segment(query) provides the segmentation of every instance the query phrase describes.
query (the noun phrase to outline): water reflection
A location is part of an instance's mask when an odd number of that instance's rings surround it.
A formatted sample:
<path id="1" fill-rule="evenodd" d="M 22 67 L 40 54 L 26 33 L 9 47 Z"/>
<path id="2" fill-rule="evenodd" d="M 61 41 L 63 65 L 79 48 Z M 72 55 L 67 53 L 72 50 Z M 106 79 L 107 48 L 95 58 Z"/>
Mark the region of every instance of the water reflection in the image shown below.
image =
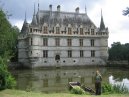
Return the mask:
<path id="1" fill-rule="evenodd" d="M 123 86 L 123 85 L 129 89 L 129 79 L 125 78 L 121 80 L 123 81 L 121 81 L 118 79 L 113 79 L 115 78 L 111 75 L 109 78 L 109 83 L 115 85 L 119 85 Z"/>
<path id="2" fill-rule="evenodd" d="M 107 82 L 109 81 L 108 79 L 110 75 L 112 75 L 118 78 L 120 77 L 116 74 L 117 72 L 118 71 L 122 73 L 122 72 L 126 72 L 119 69 L 113 70 L 115 69 L 109 68 L 88 68 L 84 67 L 86 68 L 75 68 L 57 69 L 48 69 L 30 70 L 22 70 L 12 71 L 12 72 L 15 77 L 17 81 L 17 88 L 20 89 L 29 91 L 33 91 L 50 92 L 64 92 L 68 91 L 68 82 L 75 81 L 77 81 L 81 83 L 82 84 L 86 85 L 86 86 L 94 88 L 94 78 L 96 70 L 99 69 L 103 77 L 103 82 Z M 128 73 L 129 75 L 128 71 L 125 73 Z"/>

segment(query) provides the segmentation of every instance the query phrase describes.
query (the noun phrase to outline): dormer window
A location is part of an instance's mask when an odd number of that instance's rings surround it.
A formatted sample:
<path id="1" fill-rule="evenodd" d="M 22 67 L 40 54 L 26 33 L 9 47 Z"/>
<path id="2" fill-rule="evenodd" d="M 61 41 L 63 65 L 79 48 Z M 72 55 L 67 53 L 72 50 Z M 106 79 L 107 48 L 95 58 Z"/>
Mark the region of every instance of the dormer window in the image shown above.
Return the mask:
<path id="1" fill-rule="evenodd" d="M 58 27 L 56 27 L 56 34 L 60 34 L 60 28 Z"/>
<path id="2" fill-rule="evenodd" d="M 91 29 L 91 35 L 92 35 L 96 34 L 94 33 L 94 29 Z"/>
<path id="3" fill-rule="evenodd" d="M 48 27 L 46 26 L 44 26 L 44 34 L 47 34 L 48 32 Z"/>
<path id="4" fill-rule="evenodd" d="M 70 28 L 68 28 L 68 34 L 72 35 L 70 34 L 72 34 L 72 29 Z"/>
<path id="5" fill-rule="evenodd" d="M 80 35 L 83 35 L 83 28 L 80 28 Z"/>

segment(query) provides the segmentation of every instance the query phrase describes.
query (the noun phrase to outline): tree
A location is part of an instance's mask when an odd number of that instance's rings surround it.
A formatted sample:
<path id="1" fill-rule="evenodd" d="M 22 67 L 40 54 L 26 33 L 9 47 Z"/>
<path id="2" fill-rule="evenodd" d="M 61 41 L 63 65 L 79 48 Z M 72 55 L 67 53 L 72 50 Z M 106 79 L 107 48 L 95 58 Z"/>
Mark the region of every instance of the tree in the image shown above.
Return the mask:
<path id="1" fill-rule="evenodd" d="M 6 15 L 3 10 L 0 10 L 0 90 L 8 88 L 13 88 L 16 84 L 14 79 L 10 73 L 9 71 L 8 73 L 8 66 L 9 60 L 10 60 L 13 55 L 14 57 L 14 52 L 16 49 L 17 39 L 18 31 L 19 31 L 16 27 L 12 27 L 7 18 L 6 19 Z"/>
<path id="2" fill-rule="evenodd" d="M 6 51 L 10 52 L 10 55 L 13 55 L 14 48 L 16 47 L 17 41 L 18 32 L 19 32 L 18 28 L 14 27 L 13 28 L 7 19 L 5 14 L 2 9 L 1 11 L 0 9 L 0 44 L 1 42 L 0 49 L 0 56 L 3 56 L 4 55 Z"/>
<path id="3" fill-rule="evenodd" d="M 111 46 L 111 48 L 109 48 L 109 60 L 128 60 L 129 63 L 129 43 L 123 44 L 122 44 L 119 42 L 114 42 Z"/>
<path id="4" fill-rule="evenodd" d="M 123 11 L 123 15 L 126 15 L 124 16 L 129 15 L 129 7 L 128 7 L 124 10 Z"/>

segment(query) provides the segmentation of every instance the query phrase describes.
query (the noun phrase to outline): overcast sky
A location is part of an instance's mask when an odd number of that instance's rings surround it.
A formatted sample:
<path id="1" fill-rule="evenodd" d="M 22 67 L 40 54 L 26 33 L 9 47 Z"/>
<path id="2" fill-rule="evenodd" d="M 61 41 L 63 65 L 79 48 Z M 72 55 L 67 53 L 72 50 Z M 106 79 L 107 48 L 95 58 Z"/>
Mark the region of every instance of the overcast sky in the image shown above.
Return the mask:
<path id="1" fill-rule="evenodd" d="M 17 26 L 21 29 L 25 16 L 25 11 L 27 14 L 27 20 L 30 24 L 33 15 L 34 9 L 34 2 L 37 10 L 38 1 L 39 1 L 40 6 L 40 10 L 49 10 L 49 4 L 52 4 L 53 6 L 53 10 L 56 10 L 57 5 L 61 5 L 61 11 L 65 11 L 74 12 L 76 7 L 79 7 L 80 9 L 80 13 L 85 13 L 85 5 L 87 9 L 87 14 L 97 27 L 99 27 L 100 23 L 101 13 L 101 9 L 102 9 L 105 26 L 109 28 L 109 45 L 110 47 L 113 42 L 121 42 L 122 44 L 127 43 L 129 43 L 129 17 L 127 16 L 123 16 L 122 14 L 122 10 L 126 9 L 127 5 L 129 8 L 129 0 L 4 0 L 0 0 L 0 7 L 1 5 L 3 9 L 9 12 L 9 14 L 13 14 L 12 15 L 9 19 L 12 25 L 16 25 Z"/>

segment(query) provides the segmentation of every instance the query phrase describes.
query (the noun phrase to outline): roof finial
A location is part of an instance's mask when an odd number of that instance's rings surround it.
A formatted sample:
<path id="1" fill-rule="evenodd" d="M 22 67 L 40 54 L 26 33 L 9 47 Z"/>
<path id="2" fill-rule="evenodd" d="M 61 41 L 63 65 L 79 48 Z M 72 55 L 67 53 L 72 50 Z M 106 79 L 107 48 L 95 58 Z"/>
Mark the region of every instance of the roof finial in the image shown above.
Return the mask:
<path id="1" fill-rule="evenodd" d="M 31 24 L 36 25 L 37 25 L 37 20 L 35 10 L 35 2 L 34 5 L 34 12 L 32 22 Z"/>
<path id="2" fill-rule="evenodd" d="M 85 12 L 87 15 L 87 9 L 85 4 Z"/>
<path id="3" fill-rule="evenodd" d="M 38 1 L 38 12 L 39 10 L 39 0 Z"/>
<path id="4" fill-rule="evenodd" d="M 26 10 L 25 12 L 25 18 L 24 22 L 27 23 L 26 16 Z"/>
<path id="5" fill-rule="evenodd" d="M 100 27 L 100 31 L 105 30 L 105 26 L 102 13 L 102 8 L 101 10 L 101 18 Z"/>
<path id="6" fill-rule="evenodd" d="M 34 4 L 34 16 L 35 14 L 35 2 Z"/>
<path id="7" fill-rule="evenodd" d="M 25 12 L 25 21 L 26 19 L 26 10 Z"/>
<path id="8" fill-rule="evenodd" d="M 101 10 L 101 19 L 103 17 L 102 12 L 102 7 Z"/>

